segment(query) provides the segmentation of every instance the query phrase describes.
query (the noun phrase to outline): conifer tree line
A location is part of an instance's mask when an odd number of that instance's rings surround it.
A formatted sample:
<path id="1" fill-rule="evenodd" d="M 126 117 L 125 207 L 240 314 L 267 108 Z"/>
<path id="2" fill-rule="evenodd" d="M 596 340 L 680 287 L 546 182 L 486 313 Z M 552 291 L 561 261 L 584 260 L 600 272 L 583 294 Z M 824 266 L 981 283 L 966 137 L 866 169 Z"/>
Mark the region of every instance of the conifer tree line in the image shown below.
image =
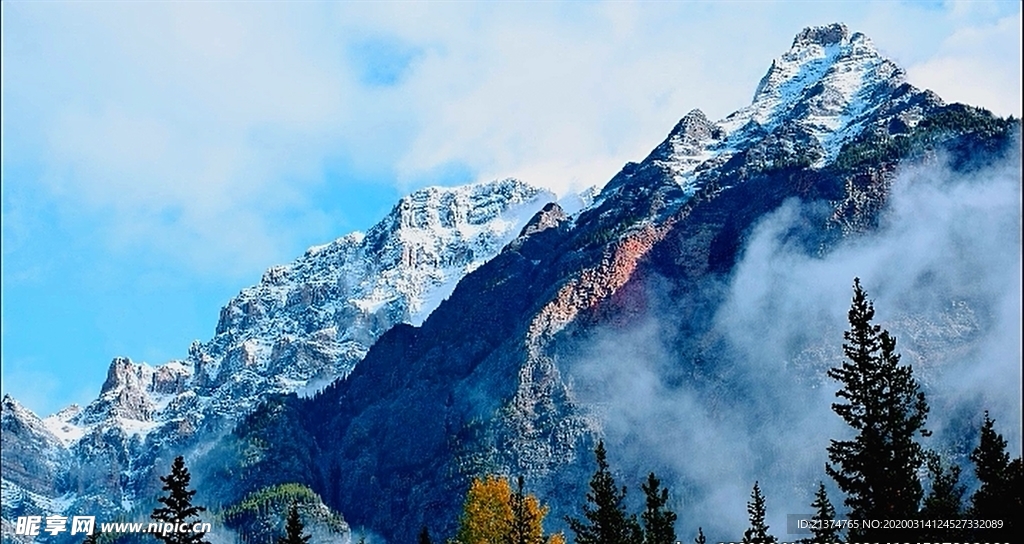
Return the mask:
<path id="1" fill-rule="evenodd" d="M 854 278 L 848 330 L 844 332 L 843 362 L 827 372 L 840 385 L 831 408 L 854 432 L 847 440 L 830 440 L 824 472 L 842 494 L 842 513 L 847 523 L 840 528 L 830 522 L 841 518 L 822 480 L 809 503 L 814 512 L 810 536 L 803 542 L 973 540 L 995 542 L 1014 541 L 1022 529 L 1019 517 L 1024 510 L 1024 465 L 1021 458 L 1010 459 L 1005 438 L 997 432 L 995 420 L 985 411 L 978 442 L 969 457 L 979 487 L 967 498 L 960 466 L 926 447 L 929 407 L 911 366 L 901 363 L 894 336 L 874 322 L 875 310 L 858 278 Z M 603 440 L 594 449 L 596 467 L 578 515 L 564 518 L 576 544 L 673 544 L 681 542 L 707 543 L 702 527 L 693 536 L 679 537 L 675 530 L 678 515 L 670 508 L 670 492 L 653 472 L 639 485 L 645 499 L 640 514 L 629 512 L 626 503 L 627 487 L 616 484 Z M 467 492 L 456 532 L 445 544 L 566 544 L 565 534 L 547 534 L 543 523 L 550 509 L 526 489 L 522 475 L 512 485 L 506 477 L 491 475 L 473 479 Z M 195 524 L 205 508 L 191 504 L 196 491 L 190 489 L 190 476 L 181 456 L 174 459 L 169 476 L 160 477 L 166 495 L 157 499 L 163 506 L 154 509 L 151 518 L 161 522 Z M 766 521 L 771 503 L 755 480 L 747 505 L 749 525 L 742 533 L 712 540 L 765 544 L 779 543 Z M 296 502 L 292 504 L 285 521 L 285 533 L 276 544 L 317 544 L 304 530 Z M 154 534 L 164 544 L 209 544 L 204 533 Z M 863 522 L 872 520 L 918 520 L 916 528 L 874 527 Z M 946 526 L 956 520 L 1001 521 L 999 527 Z M 424 526 L 417 537 L 418 544 L 433 544 L 429 528 Z"/>

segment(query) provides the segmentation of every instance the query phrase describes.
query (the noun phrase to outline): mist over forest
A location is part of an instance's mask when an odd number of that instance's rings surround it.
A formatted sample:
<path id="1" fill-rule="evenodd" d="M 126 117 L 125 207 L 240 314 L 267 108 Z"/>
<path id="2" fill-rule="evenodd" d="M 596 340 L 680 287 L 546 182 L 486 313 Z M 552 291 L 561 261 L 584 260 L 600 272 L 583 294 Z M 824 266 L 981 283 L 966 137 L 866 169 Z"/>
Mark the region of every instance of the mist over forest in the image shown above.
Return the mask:
<path id="1" fill-rule="evenodd" d="M 1021 161 L 1019 144 L 1000 162 L 966 174 L 951 169 L 943 156 L 901 168 L 892 181 L 893 193 L 876 230 L 847 237 L 833 248 L 807 247 L 804 241 L 825 207 L 792 199 L 757 224 L 731 277 L 713 287 L 725 301 L 715 314 L 711 337 L 724 345 L 725 360 L 716 362 L 710 372 L 675 347 L 681 343 L 672 329 L 679 309 L 669 302 L 652 309 L 636 326 L 602 328 L 576 361 L 566 357 L 579 397 L 600 411 L 612 461 L 619 464 L 638 501 L 639 485 L 647 470 L 663 471 L 680 515 L 679 535 L 691 535 L 702 525 L 706 534 L 727 538 L 747 521 L 746 503 L 752 483 L 758 480 L 768 500 L 769 524 L 783 534 L 787 515 L 807 513 L 819 480 L 825 482 L 833 497 L 840 497 L 823 470 L 829 439 L 849 438 L 850 431 L 830 408 L 839 385 L 825 371 L 841 362 L 853 278 L 858 276 L 875 305 L 877 322 L 894 335 L 904 364 L 911 364 L 931 407 L 927 426 L 935 435 L 923 442 L 961 465 L 966 478 L 973 474 L 968 460 L 986 409 L 1006 439 L 1012 456 L 1020 456 L 1021 338 Z"/>

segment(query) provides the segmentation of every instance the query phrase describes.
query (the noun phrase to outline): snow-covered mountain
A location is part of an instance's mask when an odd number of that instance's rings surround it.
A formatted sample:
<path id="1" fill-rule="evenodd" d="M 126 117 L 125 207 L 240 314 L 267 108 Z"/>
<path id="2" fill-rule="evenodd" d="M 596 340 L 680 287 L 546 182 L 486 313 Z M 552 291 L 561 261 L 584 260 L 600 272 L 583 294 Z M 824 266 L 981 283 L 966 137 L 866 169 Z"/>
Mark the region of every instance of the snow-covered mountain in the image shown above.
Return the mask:
<path id="1" fill-rule="evenodd" d="M 512 179 L 453 188 L 427 188 L 402 198 L 387 216 L 366 233 L 353 233 L 325 245 L 313 247 L 291 264 L 269 268 L 258 285 L 245 289 L 222 309 L 215 337 L 205 344 L 192 344 L 187 362 L 194 364 L 193 388 L 200 397 L 221 390 L 237 391 L 222 400 L 233 404 L 258 392 L 309 392 L 347 374 L 380 335 L 397 323 L 419 324 L 450 293 L 461 278 L 497 254 L 542 206 L 556 199 L 554 194 Z"/>
<path id="2" fill-rule="evenodd" d="M 497 254 L 542 206 L 556 199 L 554 194 L 513 179 L 452 188 L 431 187 L 402 198 L 392 211 L 366 233 L 356 232 L 324 245 L 312 247 L 292 263 L 269 268 L 257 285 L 245 289 L 223 307 L 214 337 L 206 343 L 193 342 L 186 359 L 152 367 L 122 358 L 113 360 L 98 399 L 80 411 L 73 407 L 43 421 L 68 442 L 83 434 L 82 428 L 116 420 L 128 432 L 140 432 L 168 421 L 191 417 L 197 408 L 224 416 L 238 416 L 268 393 L 310 393 L 351 371 L 373 342 L 396 323 L 420 324 L 464 276 Z"/>
<path id="3" fill-rule="evenodd" d="M 896 93 L 905 83 L 905 72 L 892 61 L 882 56 L 867 37 L 860 33 L 851 33 L 844 24 L 806 28 L 797 35 L 788 51 L 774 60 L 755 91 L 751 104 L 713 123 L 698 109 L 692 110 L 677 123 L 666 140 L 654 149 L 646 161 L 662 169 L 691 197 L 715 176 L 702 175 L 722 166 L 740 153 L 757 168 L 776 168 L 798 162 L 819 168 L 835 161 L 842 147 L 864 132 L 884 128 L 883 123 L 898 120 L 904 130 L 913 128 L 920 119 L 924 108 L 943 103 L 936 95 L 907 86 L 902 93 Z M 607 198 L 613 192 L 604 191 L 601 198 Z"/>
<path id="4" fill-rule="evenodd" d="M 449 534 L 467 479 L 483 473 L 524 474 L 533 489 L 550 500 L 557 518 L 565 513 L 585 480 L 584 453 L 604 428 L 600 407 L 588 406 L 564 372 L 594 329 L 631 323 L 653 306 L 671 303 L 679 360 L 702 366 L 679 369 L 678 376 L 713 377 L 709 390 L 728 382 L 714 368 L 726 351 L 712 318 L 724 301 L 722 291 L 757 223 L 792 198 L 815 202 L 828 213 L 808 220 L 811 244 L 823 253 L 839 239 L 873 228 L 887 200 L 896 166 L 948 146 L 964 162 L 989 160 L 1003 152 L 1019 124 L 967 106 L 945 104 L 935 94 L 908 85 L 900 68 L 880 54 L 866 37 L 835 24 L 802 30 L 785 53 L 773 61 L 749 105 L 715 122 L 696 109 L 685 115 L 643 161 L 628 164 L 578 210 L 562 210 L 551 193 L 514 180 L 419 191 L 405 198 L 375 227 L 311 249 L 293 263 L 268 269 L 259 284 L 244 290 L 224 307 L 212 340 L 192 343 L 185 358 L 155 367 L 115 358 L 97 400 L 41 419 L 9 398 L 3 400 L 4 521 L 31 509 L 112 512 L 129 510 L 150 497 L 158 474 L 177 451 L 204 463 L 206 476 L 229 474 L 231 479 L 208 486 L 227 501 L 271 485 L 297 482 L 309 487 L 350 522 L 407 542 L 423 524 Z"/>
<path id="5" fill-rule="evenodd" d="M 10 397 L 3 398 L 5 508 L 21 504 L 68 505 L 83 500 L 106 511 L 131 508 L 137 493 L 153 481 L 152 464 L 161 448 L 194 444 L 226 429 L 268 395 L 283 393 L 309 394 L 348 374 L 382 333 L 398 323 L 418 324 L 450 294 L 461 278 L 490 259 L 518 234 L 533 214 L 557 196 L 513 178 L 452 188 L 429 187 L 402 198 L 388 215 L 365 233 L 355 232 L 325 245 L 312 247 L 292 263 L 268 269 L 259 284 L 245 289 L 223 307 L 213 339 L 191 344 L 187 357 L 155 366 L 115 357 L 97 399 L 84 407 L 74 405 L 42 419 Z"/>

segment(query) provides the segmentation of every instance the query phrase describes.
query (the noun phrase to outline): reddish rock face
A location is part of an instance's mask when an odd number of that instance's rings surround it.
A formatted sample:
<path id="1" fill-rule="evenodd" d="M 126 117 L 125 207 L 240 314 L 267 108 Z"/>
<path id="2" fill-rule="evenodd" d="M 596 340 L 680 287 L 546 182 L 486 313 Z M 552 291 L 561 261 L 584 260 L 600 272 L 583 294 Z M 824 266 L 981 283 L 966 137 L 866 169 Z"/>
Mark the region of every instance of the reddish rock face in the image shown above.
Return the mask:
<path id="1" fill-rule="evenodd" d="M 610 245 L 597 266 L 585 269 L 559 289 L 555 297 L 542 308 L 533 319 L 529 329 L 528 343 L 553 336 L 587 310 L 594 310 L 600 305 L 609 301 L 624 311 L 631 305 L 642 304 L 642 297 L 636 296 L 615 298 L 621 289 L 631 280 L 640 260 L 644 258 L 658 240 L 664 235 L 665 229 L 647 225 L 626 235 L 620 240 Z"/>

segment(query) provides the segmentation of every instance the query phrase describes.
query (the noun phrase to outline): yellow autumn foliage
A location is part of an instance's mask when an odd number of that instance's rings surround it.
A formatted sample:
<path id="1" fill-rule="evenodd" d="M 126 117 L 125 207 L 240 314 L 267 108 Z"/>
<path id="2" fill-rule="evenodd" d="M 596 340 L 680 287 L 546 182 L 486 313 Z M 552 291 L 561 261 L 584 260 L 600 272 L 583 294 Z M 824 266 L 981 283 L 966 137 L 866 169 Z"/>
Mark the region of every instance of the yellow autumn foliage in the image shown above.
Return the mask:
<path id="1" fill-rule="evenodd" d="M 456 544 L 565 544 L 565 539 L 561 533 L 545 538 L 543 533 L 542 522 L 548 511 L 547 506 L 542 506 L 537 498 L 532 494 L 526 495 L 524 503 L 528 522 L 526 534 L 518 538 L 512 536 L 513 518 L 513 492 L 507 479 L 495 476 L 474 479 L 467 494 L 460 520 L 460 526 L 455 540 Z"/>
<path id="2" fill-rule="evenodd" d="M 459 544 L 491 544 L 503 542 L 512 518 L 512 511 L 510 501 L 511 489 L 507 480 L 493 476 L 488 476 L 482 480 L 478 478 L 474 479 L 467 494 L 463 509 L 459 530 L 456 538 Z"/>

